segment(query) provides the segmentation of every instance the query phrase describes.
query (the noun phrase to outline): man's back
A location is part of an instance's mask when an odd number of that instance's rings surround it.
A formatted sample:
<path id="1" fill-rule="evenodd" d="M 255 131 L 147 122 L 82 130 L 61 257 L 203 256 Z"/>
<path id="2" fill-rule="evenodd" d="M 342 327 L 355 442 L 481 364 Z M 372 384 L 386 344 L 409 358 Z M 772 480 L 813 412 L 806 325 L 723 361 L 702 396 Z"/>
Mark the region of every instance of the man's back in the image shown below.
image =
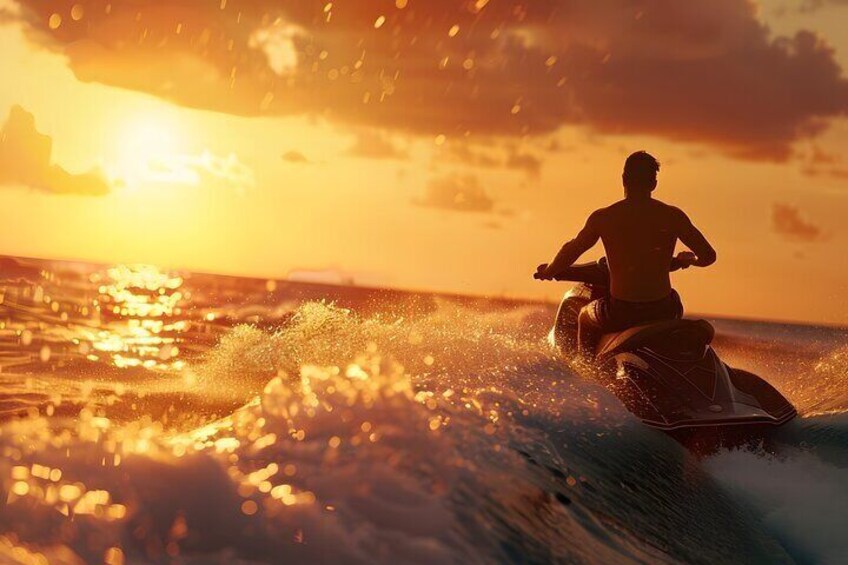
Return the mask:
<path id="1" fill-rule="evenodd" d="M 611 275 L 611 295 L 616 299 L 634 302 L 648 302 L 662 299 L 668 296 L 672 290 L 669 271 L 677 239 L 681 236 L 688 219 L 680 210 L 652 198 L 627 198 L 599 211 L 592 215 L 605 249 Z"/>
<path id="2" fill-rule="evenodd" d="M 593 213 L 577 236 L 563 246 L 551 262 L 539 265 L 534 277 L 543 280 L 555 279 L 601 239 L 605 248 L 610 271 L 610 297 L 605 296 L 591 302 L 582 308 L 578 318 L 580 351 L 590 357 L 602 330 L 618 330 L 650 321 L 679 318 L 683 313 L 679 296 L 672 290 L 669 273 L 673 269 L 683 269 L 693 266 L 705 267 L 715 262 L 716 254 L 709 242 L 682 211 L 652 198 L 651 194 L 656 187 L 660 164 L 654 157 L 642 150 L 627 157 L 622 176 L 626 199 Z M 678 239 L 692 251 L 673 255 Z"/>

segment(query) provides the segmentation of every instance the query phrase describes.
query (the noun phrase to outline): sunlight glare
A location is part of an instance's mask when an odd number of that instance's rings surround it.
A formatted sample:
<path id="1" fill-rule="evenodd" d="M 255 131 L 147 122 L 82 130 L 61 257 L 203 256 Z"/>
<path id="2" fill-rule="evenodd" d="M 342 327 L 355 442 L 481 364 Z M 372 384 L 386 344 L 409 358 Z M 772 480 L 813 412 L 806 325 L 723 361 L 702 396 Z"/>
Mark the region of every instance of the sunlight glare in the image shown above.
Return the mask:
<path id="1" fill-rule="evenodd" d="M 135 116 L 121 127 L 116 138 L 117 152 L 117 159 L 115 175 L 129 184 L 142 180 L 162 180 L 158 177 L 169 172 L 170 168 L 167 164 L 180 155 L 184 145 L 182 136 L 175 122 L 162 115 L 150 114 L 141 114 Z"/>

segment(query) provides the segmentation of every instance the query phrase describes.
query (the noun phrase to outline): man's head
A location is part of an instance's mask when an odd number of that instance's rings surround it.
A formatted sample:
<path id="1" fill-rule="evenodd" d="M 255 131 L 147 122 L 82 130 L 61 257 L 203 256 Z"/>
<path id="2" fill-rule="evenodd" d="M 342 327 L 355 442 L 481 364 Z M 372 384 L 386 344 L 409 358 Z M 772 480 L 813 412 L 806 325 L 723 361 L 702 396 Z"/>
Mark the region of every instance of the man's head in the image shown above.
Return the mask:
<path id="1" fill-rule="evenodd" d="M 660 163 L 651 155 L 644 151 L 637 151 L 629 156 L 625 162 L 622 178 L 625 189 L 628 194 L 641 195 L 650 194 L 655 188 L 657 184 L 657 174 L 660 168 Z"/>

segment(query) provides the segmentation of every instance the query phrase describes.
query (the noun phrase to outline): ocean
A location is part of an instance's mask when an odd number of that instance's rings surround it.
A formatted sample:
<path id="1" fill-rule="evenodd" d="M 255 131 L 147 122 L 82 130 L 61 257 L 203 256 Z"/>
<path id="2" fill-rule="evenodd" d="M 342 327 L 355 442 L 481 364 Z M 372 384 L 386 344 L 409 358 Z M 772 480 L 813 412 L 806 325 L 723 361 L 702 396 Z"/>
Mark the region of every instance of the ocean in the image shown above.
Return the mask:
<path id="1" fill-rule="evenodd" d="M 21 563 L 848 563 L 848 330 L 715 318 L 717 352 L 730 364 L 761 374 L 795 404 L 800 417 L 773 432 L 770 443 L 722 449 L 708 455 L 693 453 L 669 437 L 638 422 L 617 399 L 549 346 L 545 338 L 557 305 L 552 304 L 229 277 L 163 270 L 147 265 L 102 265 L 5 257 L 0 266 L 0 562 Z"/>

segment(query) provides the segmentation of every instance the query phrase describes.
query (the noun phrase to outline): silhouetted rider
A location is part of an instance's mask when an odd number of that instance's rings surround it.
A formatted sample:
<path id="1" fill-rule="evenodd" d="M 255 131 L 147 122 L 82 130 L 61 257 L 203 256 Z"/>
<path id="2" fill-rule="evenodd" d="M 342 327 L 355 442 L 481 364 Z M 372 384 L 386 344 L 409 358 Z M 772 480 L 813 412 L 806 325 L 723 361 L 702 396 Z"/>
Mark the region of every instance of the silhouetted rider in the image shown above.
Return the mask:
<path id="1" fill-rule="evenodd" d="M 578 319 L 578 343 L 581 354 L 591 358 L 601 334 L 660 320 L 681 318 L 683 310 L 679 295 L 672 289 L 669 272 L 694 265 L 704 267 L 716 262 L 716 252 L 704 236 L 692 223 L 683 211 L 653 198 L 651 194 L 656 187 L 660 164 L 654 157 L 642 150 L 626 158 L 622 177 L 625 191 L 625 199 L 590 214 L 585 226 L 575 238 L 564 245 L 551 263 L 539 265 L 535 277 L 544 280 L 554 279 L 564 269 L 570 266 L 600 238 L 603 242 L 610 273 L 610 296 L 592 302 L 582 309 Z M 678 239 L 693 252 L 680 252 L 675 258 L 674 251 Z"/>

